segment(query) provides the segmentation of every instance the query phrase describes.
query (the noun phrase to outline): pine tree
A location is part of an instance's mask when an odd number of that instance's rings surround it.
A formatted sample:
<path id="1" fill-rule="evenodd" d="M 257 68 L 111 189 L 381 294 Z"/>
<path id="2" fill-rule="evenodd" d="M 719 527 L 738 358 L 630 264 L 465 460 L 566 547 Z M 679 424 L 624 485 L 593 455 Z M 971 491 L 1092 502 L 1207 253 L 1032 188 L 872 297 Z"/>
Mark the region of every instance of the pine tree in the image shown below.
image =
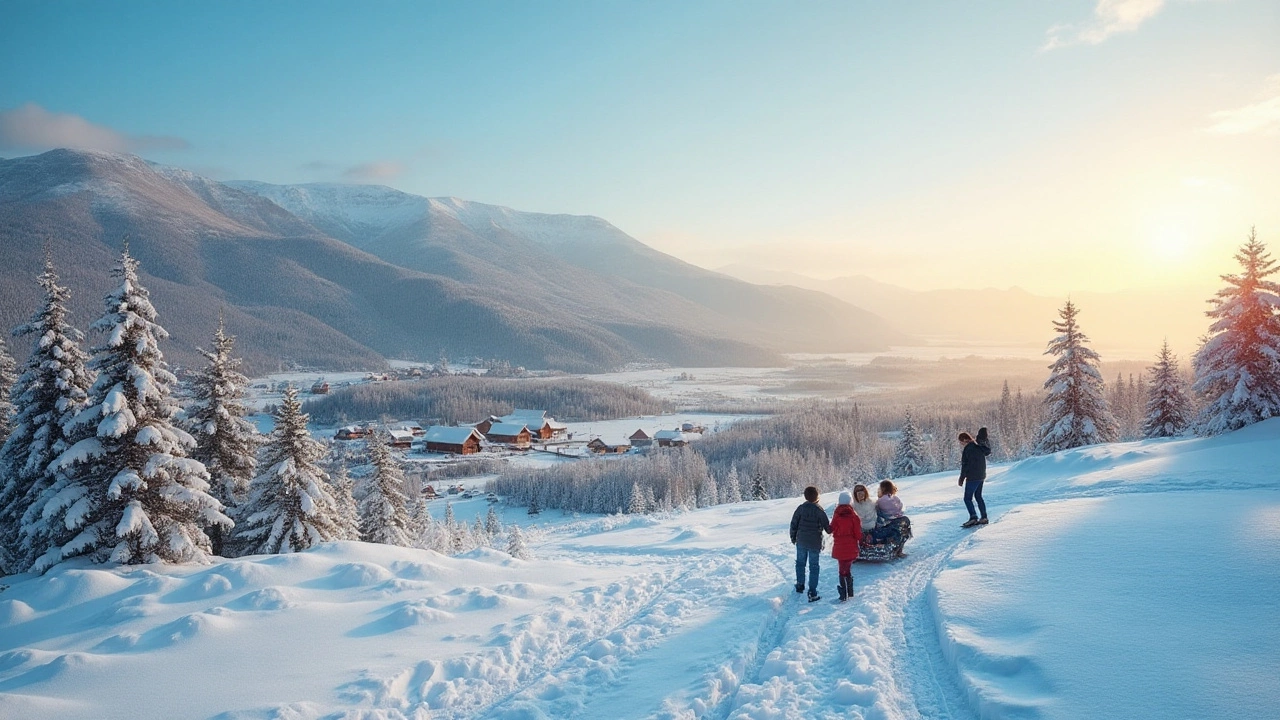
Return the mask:
<path id="1" fill-rule="evenodd" d="M 904 477 L 920 474 L 926 471 L 927 467 L 926 450 L 918 429 L 914 421 L 911 408 L 907 408 L 906 417 L 895 452 L 892 468 L 893 477 Z"/>
<path id="2" fill-rule="evenodd" d="M 489 537 L 482 520 L 479 514 L 477 514 L 471 526 L 471 534 L 473 541 L 473 545 L 478 546 L 487 546 L 489 543 Z"/>
<path id="3" fill-rule="evenodd" d="M 1207 338 L 1194 357 L 1195 391 L 1204 402 L 1195 427 L 1199 434 L 1208 435 L 1231 431 L 1280 414 L 1280 284 L 1266 279 L 1277 271 L 1277 266 L 1252 230 L 1248 241 L 1234 257 L 1242 266 L 1241 274 L 1220 276 L 1228 285 L 1213 298 L 1214 307 L 1206 313 L 1213 320 Z"/>
<path id="4" fill-rule="evenodd" d="M 1143 436 L 1147 438 L 1170 437 L 1182 434 L 1190 426 L 1191 408 L 1177 358 L 1171 350 L 1166 339 L 1163 344 L 1155 365 L 1151 367 L 1146 417 L 1143 428 Z"/>
<path id="5" fill-rule="evenodd" d="M 638 482 L 633 482 L 627 508 L 627 514 L 644 514 L 647 510 L 643 491 L 642 491 Z"/>
<path id="6" fill-rule="evenodd" d="M 341 532 L 333 539 L 350 540 L 360 540 L 360 519 L 358 506 L 354 498 L 354 482 L 350 477 L 345 462 L 335 461 L 328 472 L 330 478 L 327 489 L 334 501 L 337 522 Z"/>
<path id="7" fill-rule="evenodd" d="M 131 256 L 127 244 L 113 273 L 121 282 L 119 288 L 107 296 L 105 314 L 91 326 L 106 336 L 105 343 L 94 348 L 90 367 L 99 373 L 89 392 L 88 406 L 64 425 L 75 443 L 61 454 L 55 465 L 66 473 L 48 492 L 44 510 L 49 548 L 33 567 L 40 571 L 66 558 L 81 556 L 130 564 L 160 562 L 197 562 L 205 560 L 212 548 L 203 528 L 210 526 L 232 527 L 221 503 L 209 493 L 208 473 L 202 463 L 187 456 L 196 440 L 173 423 L 178 407 L 171 394 L 177 379 L 169 372 L 158 343 L 169 335 L 158 323 L 147 289 L 138 281 L 138 261 Z"/>
<path id="8" fill-rule="evenodd" d="M 739 475 L 736 465 L 731 465 L 729 472 L 724 481 L 720 486 L 722 503 L 737 503 L 742 501 Z"/>
<path id="9" fill-rule="evenodd" d="M 1007 379 L 1003 383 L 997 414 L 995 446 L 992 450 L 1005 460 L 1011 459 L 1015 456 L 1017 451 L 1016 412 L 1013 399 Z"/>
<path id="10" fill-rule="evenodd" d="M 530 505 L 529 503 L 527 514 L 531 516 L 540 515 L 541 509 L 535 494 L 530 500 Z"/>
<path id="11" fill-rule="evenodd" d="M 60 285 L 51 259 L 46 255 L 44 270 L 38 280 L 46 296 L 41 308 L 28 323 L 15 329 L 14 335 L 38 338 L 10 394 L 16 414 L 12 421 L 12 429 L 0 450 L 0 568 L 7 572 L 25 571 L 35 558 L 49 548 L 48 528 L 42 517 L 44 506 L 40 499 L 57 480 L 58 473 L 50 465 L 70 445 L 62 425 L 84 408 L 93 379 L 86 367 L 88 357 L 80 347 L 84 336 L 67 322 L 69 291 Z"/>
<path id="12" fill-rule="evenodd" d="M 513 557 L 524 560 L 530 558 L 530 554 L 526 546 L 523 534 L 519 526 L 514 524 L 509 527 L 507 553 Z"/>
<path id="13" fill-rule="evenodd" d="M 493 505 L 489 505 L 485 520 L 485 532 L 490 538 L 495 539 L 501 535 L 502 531 L 502 526 Z"/>
<path id="14" fill-rule="evenodd" d="M 15 407 L 12 401 L 14 388 L 17 381 L 16 368 L 16 362 L 10 354 L 2 337 L 0 337 L 0 446 L 6 441 L 12 430 L 15 411 Z"/>
<path id="15" fill-rule="evenodd" d="M 751 497 L 753 501 L 761 501 L 769 499 L 769 494 L 765 486 L 763 476 L 757 472 L 752 478 Z"/>
<path id="16" fill-rule="evenodd" d="M 719 491 L 714 476 L 708 473 L 705 477 L 702 483 L 697 487 L 697 507 L 709 507 L 718 504 L 719 500 Z"/>
<path id="17" fill-rule="evenodd" d="M 328 478 L 319 463 L 326 451 L 324 445 L 310 437 L 306 427 L 310 417 L 302 412 L 296 388 L 288 386 L 276 411 L 274 429 L 265 445 L 260 473 L 251 481 L 248 499 L 237 511 L 237 526 L 231 542 L 241 555 L 300 552 L 322 542 L 344 539 L 344 523 L 340 508 L 328 491 Z"/>
<path id="18" fill-rule="evenodd" d="M 1077 324 L 1078 309 L 1069 300 L 1059 312 L 1060 320 L 1053 324 L 1059 334 L 1048 346 L 1046 353 L 1058 357 L 1050 367 L 1051 373 L 1043 387 L 1049 392 L 1045 399 L 1046 419 L 1041 429 L 1038 452 L 1045 454 L 1096 443 L 1114 441 L 1117 435 L 1116 424 L 1104 398 L 1104 382 L 1097 368 L 1100 356 L 1085 344 L 1089 341 Z"/>
<path id="19" fill-rule="evenodd" d="M 366 482 L 359 506 L 361 538 L 367 542 L 410 547 L 414 545 L 413 522 L 409 515 L 408 501 L 402 490 L 405 482 L 403 470 L 387 445 L 376 438 L 371 438 L 368 443 L 373 472 Z"/>
<path id="20" fill-rule="evenodd" d="M 213 340 L 213 350 L 200 352 L 209 361 L 192 382 L 192 400 L 186 411 L 186 427 L 197 443 L 190 456 L 204 464 L 210 476 L 213 495 L 225 506 L 233 507 L 243 503 L 247 496 L 249 483 L 256 471 L 256 453 L 260 439 L 255 427 L 245 418 L 247 411 L 244 401 L 248 380 L 239 370 L 241 360 L 233 356 L 235 338 L 226 334 L 221 316 Z M 223 536 L 216 527 L 210 534 L 215 554 L 222 554 Z"/>

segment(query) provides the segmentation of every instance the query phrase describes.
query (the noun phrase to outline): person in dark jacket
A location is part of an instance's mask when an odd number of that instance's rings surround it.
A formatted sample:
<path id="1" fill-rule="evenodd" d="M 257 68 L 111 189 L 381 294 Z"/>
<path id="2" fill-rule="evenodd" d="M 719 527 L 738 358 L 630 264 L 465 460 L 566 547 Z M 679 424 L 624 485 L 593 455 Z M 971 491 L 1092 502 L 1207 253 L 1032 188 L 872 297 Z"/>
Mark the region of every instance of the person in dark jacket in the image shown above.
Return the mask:
<path id="1" fill-rule="evenodd" d="M 797 547 L 796 566 L 796 593 L 804 592 L 805 586 L 805 568 L 807 563 L 809 569 L 808 598 L 810 602 L 820 599 L 817 590 L 819 578 L 819 561 L 823 543 L 823 532 L 830 534 L 831 529 L 826 512 L 818 503 L 819 493 L 816 487 L 810 486 L 803 491 L 806 502 L 797 507 L 790 524 L 790 540 Z"/>
<path id="2" fill-rule="evenodd" d="M 837 506 L 830 522 L 833 545 L 832 557 L 838 561 L 838 592 L 841 603 L 853 597 L 853 580 L 851 572 L 853 562 L 858 558 L 862 533 L 862 523 L 852 504 L 854 499 L 847 490 L 840 494 Z"/>
<path id="3" fill-rule="evenodd" d="M 987 512 L 982 492 L 986 476 L 986 458 L 991 452 L 987 428 L 979 429 L 978 436 L 982 442 L 975 441 L 968 433 L 963 432 L 957 437 L 963 446 L 958 484 L 965 488 L 964 501 L 970 517 L 962 526 L 966 528 L 988 524 Z M 975 509 L 975 500 L 977 505 L 977 513 Z"/>

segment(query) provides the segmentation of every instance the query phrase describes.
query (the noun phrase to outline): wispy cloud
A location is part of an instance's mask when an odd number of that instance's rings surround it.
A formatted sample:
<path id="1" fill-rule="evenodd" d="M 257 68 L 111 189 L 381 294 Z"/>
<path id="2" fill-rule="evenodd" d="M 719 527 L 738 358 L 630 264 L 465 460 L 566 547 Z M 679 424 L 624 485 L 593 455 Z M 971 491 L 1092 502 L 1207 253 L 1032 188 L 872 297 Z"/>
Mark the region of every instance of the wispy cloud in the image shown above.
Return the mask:
<path id="1" fill-rule="evenodd" d="M 1212 123 L 1206 130 L 1216 134 L 1235 135 L 1255 132 L 1280 130 L 1280 73 L 1267 78 L 1262 90 L 1258 94 L 1255 102 L 1239 108 L 1214 112 L 1209 116 Z"/>
<path id="2" fill-rule="evenodd" d="M 78 115 L 51 112 L 33 102 L 13 109 L 0 111 L 0 149 L 43 150 L 59 148 L 89 149 L 116 152 L 142 152 L 156 150 L 179 150 L 189 148 L 189 143 L 181 138 L 165 136 L 132 136 L 102 125 L 95 124 Z"/>
<path id="3" fill-rule="evenodd" d="M 356 165 L 343 171 L 342 178 L 357 182 L 374 182 L 392 180 L 404 173 L 405 167 L 400 163 L 388 161 L 379 161 Z"/>
<path id="4" fill-rule="evenodd" d="M 1062 24 L 1051 27 L 1047 32 L 1046 42 L 1042 47 L 1043 51 L 1079 44 L 1097 45 L 1115 34 L 1133 31 L 1160 12 L 1166 4 L 1166 0 L 1097 0 L 1092 17 L 1089 21 L 1077 24 Z"/>

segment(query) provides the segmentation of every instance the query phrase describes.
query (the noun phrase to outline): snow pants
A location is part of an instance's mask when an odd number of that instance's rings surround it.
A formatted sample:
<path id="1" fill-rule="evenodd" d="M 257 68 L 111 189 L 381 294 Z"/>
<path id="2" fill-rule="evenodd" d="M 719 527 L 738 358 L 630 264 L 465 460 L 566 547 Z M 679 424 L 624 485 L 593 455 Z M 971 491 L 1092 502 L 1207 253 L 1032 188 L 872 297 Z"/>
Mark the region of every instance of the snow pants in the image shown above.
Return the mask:
<path id="1" fill-rule="evenodd" d="M 982 518 L 987 518 L 987 512 L 982 495 L 982 488 L 985 480 L 974 480 L 970 479 L 965 481 L 964 501 L 969 514 L 970 518 L 976 518 L 980 516 L 975 512 L 974 503 L 976 499 L 977 506 Z"/>
<path id="2" fill-rule="evenodd" d="M 805 585 L 805 568 L 807 563 L 809 571 L 808 591 L 816 594 L 819 580 L 819 561 L 821 554 L 821 550 L 797 545 L 796 566 L 796 586 Z"/>

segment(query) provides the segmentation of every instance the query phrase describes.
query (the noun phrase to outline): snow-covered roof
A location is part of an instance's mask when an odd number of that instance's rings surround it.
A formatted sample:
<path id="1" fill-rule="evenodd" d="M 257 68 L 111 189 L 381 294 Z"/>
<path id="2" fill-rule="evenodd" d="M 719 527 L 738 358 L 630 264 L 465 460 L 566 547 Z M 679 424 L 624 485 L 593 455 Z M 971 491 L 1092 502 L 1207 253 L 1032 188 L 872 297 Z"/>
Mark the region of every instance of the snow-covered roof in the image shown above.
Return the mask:
<path id="1" fill-rule="evenodd" d="M 475 428 L 467 426 L 460 427 L 438 426 L 433 426 L 427 429 L 424 439 L 429 442 L 462 445 L 473 435 L 478 441 L 484 439 Z"/>
<path id="2" fill-rule="evenodd" d="M 686 438 L 685 434 L 678 430 L 660 430 L 652 437 L 659 440 L 681 440 Z"/>
<path id="3" fill-rule="evenodd" d="M 487 435 L 514 436 L 527 429 L 526 423 L 494 423 L 490 428 Z"/>
<path id="4" fill-rule="evenodd" d="M 630 439 L 649 439 L 652 437 L 646 433 L 643 429 L 639 429 L 630 436 Z"/>
<path id="5" fill-rule="evenodd" d="M 405 440 L 412 441 L 413 437 L 414 437 L 412 431 L 406 430 L 393 429 L 388 431 L 390 437 L 394 440 Z"/>

